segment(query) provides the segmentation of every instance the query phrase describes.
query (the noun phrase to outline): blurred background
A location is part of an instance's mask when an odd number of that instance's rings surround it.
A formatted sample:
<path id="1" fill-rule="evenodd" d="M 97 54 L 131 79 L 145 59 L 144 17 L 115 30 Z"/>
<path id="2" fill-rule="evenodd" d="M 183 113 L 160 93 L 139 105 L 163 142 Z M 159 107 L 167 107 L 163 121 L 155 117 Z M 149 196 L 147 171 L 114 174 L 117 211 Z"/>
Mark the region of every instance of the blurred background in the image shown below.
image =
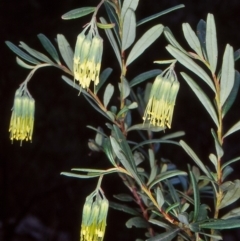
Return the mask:
<path id="1" fill-rule="evenodd" d="M 43 33 L 53 42 L 58 33 L 64 34 L 74 49 L 77 34 L 81 32 L 83 24 L 89 21 L 89 16 L 77 20 L 65 21 L 61 20 L 61 15 L 75 8 L 86 6 L 96 6 L 99 1 L 91 0 L 36 0 L 13 1 L 0 0 L 0 69 L 0 107 L 1 111 L 0 140 L 0 240 L 7 241 L 74 241 L 79 240 L 82 207 L 86 197 L 94 190 L 97 180 L 87 180 L 77 179 L 61 176 L 59 172 L 68 171 L 74 167 L 92 167 L 103 168 L 111 166 L 102 153 L 92 153 L 87 145 L 88 139 L 94 139 L 95 133 L 85 125 L 104 126 L 106 121 L 103 117 L 93 111 L 82 96 L 74 89 L 61 80 L 62 73 L 57 69 L 51 68 L 38 70 L 30 82 L 29 89 L 36 102 L 35 126 L 32 143 L 23 142 L 22 146 L 16 141 L 10 143 L 8 130 L 14 94 L 19 85 L 26 77 L 29 71 L 18 66 L 15 60 L 15 54 L 8 49 L 4 42 L 8 40 L 17 45 L 21 41 L 40 51 L 44 51 L 37 37 L 38 33 Z M 183 0 L 151 0 L 147 1 L 141 0 L 136 14 L 137 20 L 171 7 L 183 3 L 186 7 L 159 18 L 138 28 L 137 38 L 154 24 L 162 23 L 171 29 L 179 42 L 185 47 L 189 49 L 183 37 L 181 24 L 188 21 L 194 30 L 200 18 L 206 20 L 207 13 L 214 13 L 217 29 L 219 52 L 221 57 L 227 42 L 236 50 L 240 47 L 240 20 L 239 16 L 240 2 L 236 0 L 227 1 L 215 0 L 203 0 L 199 1 Z M 202 159 L 208 161 L 208 155 L 213 148 L 213 142 L 209 130 L 214 126 L 204 109 L 184 81 L 180 77 L 181 87 L 175 110 L 172 129 L 166 132 L 185 130 L 186 134 L 185 139 Z M 110 209 L 105 240 L 134 240 L 145 236 L 138 229 L 125 229 L 125 223 L 131 216 Z M 160 67 L 155 65 L 152 61 L 167 58 L 171 58 L 164 47 L 167 43 L 162 35 L 141 59 L 136 60 L 129 68 L 127 78 L 130 80 L 141 72 Z M 180 168 L 186 168 L 186 163 L 191 161 L 180 148 L 170 146 L 163 146 L 160 150 L 160 157 L 168 158 Z M 104 32 L 100 32 L 105 39 L 102 69 L 108 67 L 115 68 L 110 80 L 117 82 L 120 73 L 113 53 Z M 126 187 L 119 185 L 117 174 L 104 178 L 103 187 L 109 200 L 114 200 L 113 195 L 126 191 Z M 240 155 L 239 139 L 239 133 L 228 138 L 224 146 L 229 149 L 225 156 L 226 160 Z M 231 126 L 239 120 L 239 96 L 225 120 L 226 129 Z M 236 231 L 224 232 L 224 239 L 229 241 L 240 240 L 240 233 Z M 235 171 L 231 178 L 239 178 L 238 165 L 234 164 Z M 182 67 L 178 65 L 176 70 L 181 71 Z M 105 15 L 104 9 L 99 13 Z M 237 62 L 235 68 L 240 69 Z"/>

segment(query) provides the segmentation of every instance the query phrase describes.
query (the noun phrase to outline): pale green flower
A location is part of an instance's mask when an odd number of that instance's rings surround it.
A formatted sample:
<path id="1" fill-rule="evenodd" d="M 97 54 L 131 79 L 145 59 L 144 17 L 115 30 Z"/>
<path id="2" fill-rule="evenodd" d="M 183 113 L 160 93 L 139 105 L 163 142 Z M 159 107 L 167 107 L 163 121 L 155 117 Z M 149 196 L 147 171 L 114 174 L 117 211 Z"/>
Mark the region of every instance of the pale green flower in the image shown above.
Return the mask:
<path id="1" fill-rule="evenodd" d="M 106 221 L 109 204 L 107 199 L 105 197 L 101 197 L 98 192 L 97 196 L 96 194 L 90 194 L 86 199 L 86 201 L 83 208 L 82 220 L 80 238 L 81 236 L 81 241 L 102 241 L 104 237 L 106 225 Z M 93 200 L 95 195 L 96 195 L 95 200 Z"/>
<path id="2" fill-rule="evenodd" d="M 74 64 L 73 68 L 74 74 L 74 79 L 77 80 L 82 88 L 89 88 L 91 81 L 93 81 L 96 86 L 99 82 L 99 78 L 101 63 L 103 48 L 103 42 L 102 38 L 98 35 L 93 35 L 89 33 L 88 35 L 85 35 L 85 29 L 83 32 L 78 35 L 77 41 L 74 54 Z"/>
<path id="3" fill-rule="evenodd" d="M 33 132 L 34 122 L 35 102 L 33 98 L 26 94 L 22 94 L 22 91 L 18 89 L 15 94 L 14 101 L 14 105 L 12 109 L 12 113 L 9 130 L 10 134 L 10 138 L 13 142 L 14 139 L 19 140 L 22 142 L 24 140 L 28 141 L 29 139 L 31 142 Z"/>
<path id="4" fill-rule="evenodd" d="M 143 118 L 144 122 L 148 122 L 152 125 L 161 127 L 165 128 L 166 127 L 171 128 L 174 107 L 176 99 L 177 94 L 179 89 L 179 82 L 171 75 L 167 77 L 165 77 L 161 75 L 157 76 L 153 84 L 150 94 L 148 102 Z"/>

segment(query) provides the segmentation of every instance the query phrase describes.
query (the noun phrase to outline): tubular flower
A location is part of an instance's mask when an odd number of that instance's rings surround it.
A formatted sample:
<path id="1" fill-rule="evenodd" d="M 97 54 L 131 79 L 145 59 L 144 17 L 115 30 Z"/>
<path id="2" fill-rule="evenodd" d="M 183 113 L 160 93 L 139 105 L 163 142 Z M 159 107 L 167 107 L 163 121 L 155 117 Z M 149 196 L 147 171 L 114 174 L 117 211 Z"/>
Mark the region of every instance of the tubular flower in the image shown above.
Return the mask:
<path id="1" fill-rule="evenodd" d="M 85 35 L 84 31 L 78 35 L 74 56 L 74 64 L 73 68 L 74 74 L 74 79 L 77 80 L 82 88 L 89 88 L 91 80 L 95 82 L 94 83 L 96 86 L 99 82 L 99 77 L 103 48 L 103 41 L 101 37 L 97 34 L 97 35 L 92 36 L 92 34 Z"/>
<path id="2" fill-rule="evenodd" d="M 179 89 L 179 82 L 175 79 L 176 77 L 177 76 L 173 75 L 166 77 L 162 76 L 164 75 L 160 75 L 158 76 L 157 76 L 153 84 L 150 94 L 148 102 L 143 118 L 144 122 L 148 121 L 152 125 L 161 127 L 165 128 L 166 127 L 171 128 L 174 107 L 176 99 L 177 94 Z"/>
<path id="3" fill-rule="evenodd" d="M 81 237 L 81 241 L 102 241 L 104 237 L 106 225 L 106 220 L 109 204 L 107 199 L 103 196 L 103 199 L 98 193 L 95 199 L 95 201 L 93 201 L 94 195 L 92 194 L 86 198 L 86 201 L 83 208 L 83 213 L 82 218 L 81 231 L 80 235 Z"/>
<path id="4" fill-rule="evenodd" d="M 10 134 L 10 138 L 13 142 L 14 139 L 19 140 L 22 142 L 24 140 L 28 141 L 28 140 L 32 141 L 32 136 L 34 124 L 34 122 L 35 102 L 33 98 L 26 94 L 22 94 L 22 91 L 18 89 L 15 94 L 14 101 L 14 105 L 12 109 L 12 113 L 9 130 Z"/>

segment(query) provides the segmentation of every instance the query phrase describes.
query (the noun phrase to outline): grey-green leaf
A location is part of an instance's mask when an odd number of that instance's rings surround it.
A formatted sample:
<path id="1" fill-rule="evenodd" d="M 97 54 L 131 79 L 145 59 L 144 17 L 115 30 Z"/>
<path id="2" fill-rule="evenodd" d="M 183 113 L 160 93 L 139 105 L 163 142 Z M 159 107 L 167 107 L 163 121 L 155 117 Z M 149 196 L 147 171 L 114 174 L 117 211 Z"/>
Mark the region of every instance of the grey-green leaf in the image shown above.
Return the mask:
<path id="1" fill-rule="evenodd" d="M 133 9 L 131 10 L 135 11 L 138 5 L 139 1 L 140 0 L 124 0 L 121 10 L 121 19 L 123 19 L 128 9 Z"/>
<path id="2" fill-rule="evenodd" d="M 134 215 L 140 215 L 140 213 L 136 211 L 136 210 L 132 208 L 127 206 L 128 205 L 121 204 L 114 202 L 109 202 L 109 206 L 114 209 L 117 210 L 122 211 L 129 214 Z"/>
<path id="3" fill-rule="evenodd" d="M 217 115 L 215 110 L 210 100 L 209 99 L 200 87 L 194 82 L 192 78 L 187 75 L 186 73 L 182 72 L 181 73 L 181 74 L 185 80 L 191 88 L 198 98 L 202 104 L 204 106 L 211 117 L 216 125 L 218 126 L 219 125 Z"/>
<path id="4" fill-rule="evenodd" d="M 216 151 L 218 159 L 219 159 L 223 156 L 224 152 L 222 147 L 220 143 L 219 142 L 217 135 L 213 129 L 211 129 L 211 132 L 214 138 L 215 146 Z"/>
<path id="5" fill-rule="evenodd" d="M 216 28 L 213 14 L 208 14 L 207 18 L 206 31 L 206 44 L 207 56 L 210 66 L 211 72 L 214 74 L 216 70 L 218 55 L 217 39 L 216 34 Z"/>
<path id="6" fill-rule="evenodd" d="M 240 219 L 236 219 L 224 220 L 218 219 L 220 220 L 216 220 L 208 222 L 201 224 L 199 224 L 200 228 L 208 229 L 219 230 L 231 229 L 235 228 L 239 228 L 240 226 Z"/>
<path id="7" fill-rule="evenodd" d="M 162 24 L 158 24 L 149 29 L 148 31 L 144 33 L 140 39 L 136 42 L 128 56 L 126 63 L 126 67 L 127 66 L 131 63 L 143 53 L 162 33 L 164 28 Z"/>
<path id="8" fill-rule="evenodd" d="M 27 54 L 15 45 L 9 41 L 7 41 L 5 42 L 8 47 L 16 54 L 20 57 L 31 63 L 36 64 L 34 65 L 39 64 L 40 64 L 40 62 L 34 58 Z"/>
<path id="9" fill-rule="evenodd" d="M 122 67 L 122 64 L 120 52 L 119 48 L 113 34 L 111 29 L 105 29 L 105 32 L 113 49 L 115 53 L 117 59 L 119 63 L 120 67 Z M 106 20 L 102 17 L 100 17 L 100 19 L 101 23 L 105 24 L 107 23 Z"/>
<path id="10" fill-rule="evenodd" d="M 89 14 L 95 11 L 96 7 L 84 7 L 80 8 L 74 9 L 68 12 L 63 15 L 62 14 L 62 19 L 67 20 L 79 18 Z"/>
<path id="11" fill-rule="evenodd" d="M 57 36 L 57 40 L 60 53 L 61 53 L 62 57 L 70 70 L 73 72 L 73 52 L 71 47 L 68 42 L 64 36 L 65 35 L 59 34 Z"/>
<path id="12" fill-rule="evenodd" d="M 95 88 L 95 93 L 97 94 L 100 89 L 104 84 L 112 72 L 114 70 L 111 68 L 107 68 L 103 70 L 99 77 L 100 80 L 98 84 Z"/>
<path id="13" fill-rule="evenodd" d="M 133 41 L 134 42 L 136 35 L 136 21 L 135 12 L 130 8 L 128 8 L 124 16 L 123 21 L 122 45 L 122 52 L 132 45 Z"/>
<path id="14" fill-rule="evenodd" d="M 198 23 L 197 26 L 197 35 L 201 45 L 203 54 L 205 59 L 207 59 L 206 52 L 206 23 L 205 21 L 201 19 Z"/>
<path id="15" fill-rule="evenodd" d="M 174 57 L 183 65 L 197 75 L 204 81 L 205 81 L 214 92 L 216 92 L 213 82 L 207 73 L 198 65 L 190 58 L 179 50 L 170 45 L 169 44 L 166 48 L 170 53 Z"/>
<path id="16" fill-rule="evenodd" d="M 223 59 L 221 75 L 220 84 L 220 102 L 221 106 L 223 106 L 230 93 L 232 89 L 234 84 L 235 72 L 234 67 L 234 63 L 233 48 L 228 44 L 227 43 L 224 54 Z"/>
<path id="17" fill-rule="evenodd" d="M 126 227 L 128 228 L 132 228 L 134 226 L 138 228 L 148 228 L 149 226 L 148 222 L 144 219 L 141 217 L 133 217 L 129 219 L 126 223 Z"/>
<path id="18" fill-rule="evenodd" d="M 58 64 L 61 65 L 61 63 L 59 57 L 59 56 L 56 49 L 48 38 L 43 34 L 39 34 L 37 35 L 41 43 L 45 49 Z"/>
<path id="19" fill-rule="evenodd" d="M 172 238 L 175 238 L 179 232 L 181 230 L 179 229 L 172 229 L 172 230 L 159 234 L 153 237 L 146 240 L 147 241 L 170 241 L 174 239 Z"/>
<path id="20" fill-rule="evenodd" d="M 103 99 L 103 103 L 106 108 L 107 108 L 107 104 L 108 105 L 111 98 L 114 92 L 114 87 L 113 85 L 109 83 L 106 88 L 104 94 Z"/>
<path id="21" fill-rule="evenodd" d="M 148 131 L 157 132 L 165 130 L 165 128 L 163 127 L 155 126 L 151 125 L 148 123 L 140 123 L 142 124 L 137 124 L 130 127 L 126 130 L 127 132 L 135 130 L 144 130 Z"/>
<path id="22" fill-rule="evenodd" d="M 239 72 L 235 70 L 235 74 L 234 83 L 233 87 L 231 91 L 222 108 L 222 113 L 223 117 L 225 116 L 228 111 L 231 107 L 235 100 L 237 96 L 240 84 L 240 76 Z"/>
<path id="23" fill-rule="evenodd" d="M 203 59 L 203 56 L 200 42 L 197 36 L 188 23 L 183 23 L 182 28 L 183 28 L 183 32 L 186 40 L 191 48 Z"/>
<path id="24" fill-rule="evenodd" d="M 18 64 L 22 67 L 29 69 L 32 69 L 36 67 L 34 65 L 30 65 L 26 63 L 21 59 L 18 57 L 16 57 L 16 60 Z"/>
<path id="25" fill-rule="evenodd" d="M 223 219 L 238 218 L 240 218 L 240 207 L 233 209 L 227 213 L 223 216 L 220 218 Z"/>
<path id="26" fill-rule="evenodd" d="M 131 90 L 130 89 L 129 83 L 128 82 L 126 78 L 124 76 L 121 84 L 119 84 L 120 89 L 121 93 L 121 95 L 122 99 L 126 99 L 129 95 Z"/>
<path id="27" fill-rule="evenodd" d="M 224 138 L 233 133 L 239 130 L 240 130 L 240 121 L 239 121 L 231 127 L 223 137 Z"/>

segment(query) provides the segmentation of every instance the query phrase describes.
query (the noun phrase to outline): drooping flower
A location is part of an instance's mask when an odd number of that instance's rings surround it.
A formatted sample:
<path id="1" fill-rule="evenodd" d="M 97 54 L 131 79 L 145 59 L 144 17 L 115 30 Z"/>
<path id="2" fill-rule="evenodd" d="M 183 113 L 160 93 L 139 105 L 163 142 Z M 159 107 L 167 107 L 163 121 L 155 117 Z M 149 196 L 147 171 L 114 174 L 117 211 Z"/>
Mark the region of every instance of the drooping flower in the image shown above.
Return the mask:
<path id="1" fill-rule="evenodd" d="M 90 29 L 88 34 L 86 36 L 85 33 L 86 29 L 84 29 L 82 33 L 79 34 L 77 40 L 74 55 L 74 64 L 73 68 L 74 74 L 74 79 L 79 82 L 80 86 L 85 89 L 89 88 L 91 81 L 93 81 L 96 86 L 99 82 L 99 78 L 101 63 L 103 48 L 103 41 L 101 37 L 93 31 Z"/>
<path id="2" fill-rule="evenodd" d="M 24 140 L 28 141 L 29 139 L 31 142 L 33 132 L 34 122 L 35 102 L 33 98 L 28 94 L 19 89 L 15 92 L 14 103 L 12 110 L 12 115 L 11 117 L 9 130 L 10 134 L 10 138 L 13 142 L 14 139 L 19 140 L 22 142 Z"/>
<path id="3" fill-rule="evenodd" d="M 161 127 L 165 128 L 166 127 L 171 128 L 173 113 L 174 108 L 177 94 L 180 86 L 178 81 L 177 81 L 175 73 L 173 74 L 168 74 L 164 75 L 162 74 L 156 77 L 156 78 L 151 89 L 151 90 L 148 102 L 143 118 L 144 122 L 148 122 L 152 125 Z"/>
<path id="4" fill-rule="evenodd" d="M 108 201 L 102 193 L 96 193 L 91 193 L 86 199 L 83 209 L 82 219 L 81 230 L 80 237 L 81 235 L 81 241 L 102 241 L 104 237 L 106 225 L 106 221 L 109 204 Z"/>

